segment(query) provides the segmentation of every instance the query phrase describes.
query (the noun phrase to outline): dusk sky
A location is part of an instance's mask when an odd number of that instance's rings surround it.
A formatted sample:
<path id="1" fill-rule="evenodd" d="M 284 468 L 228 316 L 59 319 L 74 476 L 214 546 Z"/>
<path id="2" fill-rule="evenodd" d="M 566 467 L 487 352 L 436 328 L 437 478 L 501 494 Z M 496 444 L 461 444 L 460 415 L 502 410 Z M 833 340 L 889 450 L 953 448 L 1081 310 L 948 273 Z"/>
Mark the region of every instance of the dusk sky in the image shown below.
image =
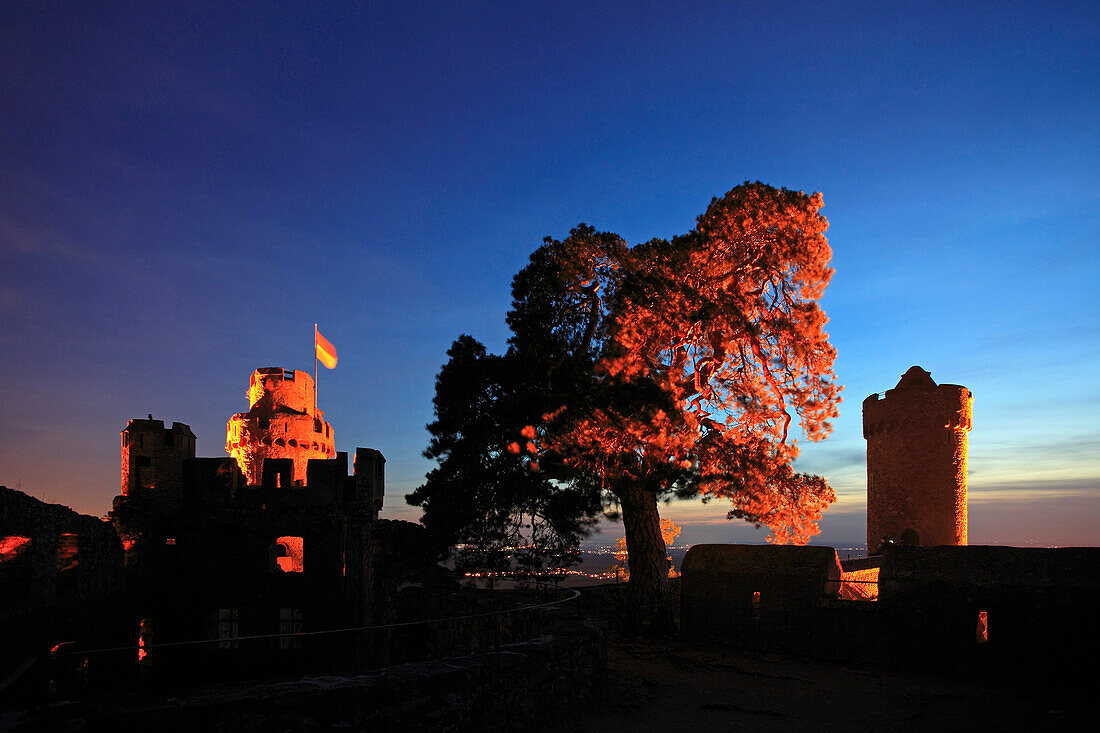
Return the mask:
<path id="1" fill-rule="evenodd" d="M 831 438 L 804 448 L 797 468 L 825 475 L 839 495 L 814 542 L 854 546 L 864 543 L 866 478 L 860 402 L 893 386 L 912 364 L 974 393 L 974 426 L 970 436 L 970 544 L 1100 545 L 1100 311 L 1096 297 L 1100 255 L 1100 2 L 890 3 L 608 2 L 250 3 L 3 2 L 0 16 L 0 484 L 101 516 L 119 491 L 119 430 L 145 414 L 193 427 L 200 456 L 224 456 L 226 420 L 247 407 L 248 376 L 259 366 L 313 369 L 313 323 L 339 349 L 339 366 L 320 375 L 319 405 L 335 429 L 338 451 L 375 447 L 388 457 L 385 518 L 418 519 L 403 497 L 423 481 L 434 380 L 452 340 L 467 332 L 497 352 L 505 349 L 511 279 L 546 235 L 562 238 L 581 221 L 638 242 L 687 232 L 714 197 L 747 180 L 823 194 L 836 273 L 823 301 L 845 398 Z M 694 501 L 660 508 L 684 528 L 679 542 L 760 542 L 766 533 L 725 519 L 727 505 Z M 623 530 L 611 524 L 602 536 L 612 542 Z"/>

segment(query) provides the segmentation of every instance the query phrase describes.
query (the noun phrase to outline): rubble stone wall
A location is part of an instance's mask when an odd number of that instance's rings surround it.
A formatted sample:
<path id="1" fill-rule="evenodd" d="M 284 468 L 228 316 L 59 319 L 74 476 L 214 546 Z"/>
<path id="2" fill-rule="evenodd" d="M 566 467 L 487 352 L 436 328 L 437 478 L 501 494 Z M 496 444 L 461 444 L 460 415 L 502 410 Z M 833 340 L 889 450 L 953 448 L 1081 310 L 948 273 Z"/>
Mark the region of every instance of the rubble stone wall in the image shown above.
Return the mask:
<path id="1" fill-rule="evenodd" d="M 696 545 L 689 550 L 682 564 L 681 589 L 681 631 L 686 637 L 700 639 L 723 637 L 742 622 L 780 623 L 786 626 L 791 620 L 808 616 L 829 599 L 835 599 L 839 593 L 842 568 L 834 548 L 810 546 L 716 545 Z"/>

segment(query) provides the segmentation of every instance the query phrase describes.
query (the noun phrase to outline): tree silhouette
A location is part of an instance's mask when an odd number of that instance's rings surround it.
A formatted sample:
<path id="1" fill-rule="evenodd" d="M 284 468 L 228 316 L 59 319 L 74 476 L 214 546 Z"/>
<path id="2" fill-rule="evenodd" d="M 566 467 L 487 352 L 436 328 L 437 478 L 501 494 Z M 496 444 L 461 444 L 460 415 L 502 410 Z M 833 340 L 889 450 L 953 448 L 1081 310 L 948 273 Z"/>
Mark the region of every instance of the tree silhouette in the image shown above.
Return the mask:
<path id="1" fill-rule="evenodd" d="M 826 438 L 840 398 L 832 367 L 836 355 L 823 328 L 827 320 L 817 303 L 832 274 L 821 195 L 777 189 L 758 182 L 742 184 L 711 203 L 692 231 L 669 241 L 657 239 L 631 248 L 619 237 L 581 224 L 562 242 L 548 237 L 513 280 L 513 306 L 507 318 L 513 334 L 502 362 L 508 374 L 489 378 L 501 390 L 498 427 L 509 428 L 521 415 L 531 419 L 521 428 L 537 451 L 537 460 L 527 463 L 548 479 L 536 491 L 570 489 L 578 507 L 589 508 L 600 495 L 621 509 L 629 557 L 632 618 L 639 629 L 663 630 L 671 625 L 666 557 L 657 502 L 675 495 L 730 499 L 730 516 L 769 526 L 775 542 L 805 542 L 817 529 L 817 520 L 835 496 L 823 478 L 793 472 L 797 447 L 789 432 L 795 416 L 808 440 Z"/>
<path id="2" fill-rule="evenodd" d="M 436 420 L 427 427 L 432 437 L 424 455 L 438 462 L 422 486 L 406 497 L 410 504 L 424 507 L 422 521 L 438 555 L 460 545 L 455 561 L 462 570 L 508 570 L 514 561 L 528 570 L 566 566 L 578 561 L 578 540 L 600 511 L 599 498 L 550 481 L 534 460 L 538 449 L 532 439 L 518 444 L 527 423 L 538 418 L 536 390 L 530 390 L 514 365 L 515 357 L 488 354 L 484 346 L 468 335 L 462 335 L 448 349 L 449 360 L 437 376 L 434 402 Z"/>

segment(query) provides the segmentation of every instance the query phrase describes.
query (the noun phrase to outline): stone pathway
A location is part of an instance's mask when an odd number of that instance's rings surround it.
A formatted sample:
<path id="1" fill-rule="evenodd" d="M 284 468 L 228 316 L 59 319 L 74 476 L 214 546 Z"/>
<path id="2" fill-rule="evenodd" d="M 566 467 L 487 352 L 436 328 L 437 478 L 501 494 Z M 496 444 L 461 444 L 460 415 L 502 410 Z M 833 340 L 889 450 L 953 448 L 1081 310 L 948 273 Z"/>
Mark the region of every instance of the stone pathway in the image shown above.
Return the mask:
<path id="1" fill-rule="evenodd" d="M 610 646 L 608 678 L 597 703 L 574 720 L 551 723 L 548 730 L 558 733 L 600 733 L 665 731 L 669 733 L 723 731 L 843 731 L 847 733 L 917 731 L 1063 731 L 1088 730 L 1082 680 L 1076 689 L 1021 679 L 993 679 L 973 674 L 937 674 L 807 660 L 783 655 L 740 652 L 726 648 L 696 648 L 677 641 L 625 641 L 613 638 Z"/>

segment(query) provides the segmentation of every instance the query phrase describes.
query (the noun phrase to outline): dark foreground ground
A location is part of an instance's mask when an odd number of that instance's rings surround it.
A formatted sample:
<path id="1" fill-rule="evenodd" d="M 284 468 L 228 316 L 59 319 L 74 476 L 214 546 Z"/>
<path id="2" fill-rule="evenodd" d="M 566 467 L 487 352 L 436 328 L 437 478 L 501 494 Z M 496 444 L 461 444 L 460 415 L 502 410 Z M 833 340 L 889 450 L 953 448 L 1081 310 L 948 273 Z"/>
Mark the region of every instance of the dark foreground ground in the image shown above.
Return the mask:
<path id="1" fill-rule="evenodd" d="M 1079 670 L 1049 670 L 1044 675 L 1024 668 L 994 673 L 972 669 L 931 670 L 829 661 L 763 651 L 751 651 L 728 644 L 688 642 L 675 637 L 663 639 L 628 638 L 622 634 L 621 621 L 629 615 L 624 586 L 609 585 L 587 589 L 561 609 L 573 619 L 592 618 L 608 629 L 608 669 L 588 706 L 572 712 L 563 698 L 550 701 L 560 718 L 543 715 L 541 704 L 537 718 L 514 729 L 497 716 L 465 729 L 544 731 L 551 733 L 617 733 L 717 731 L 843 731 L 847 733 L 929 731 L 1096 731 L 1094 708 L 1100 706 L 1100 691 L 1096 690 L 1095 659 L 1081 658 Z M 103 727 L 74 725 L 87 715 L 63 706 L 38 716 L 29 730 L 99 730 Z M 423 720 L 399 718 L 397 727 L 373 724 L 362 730 L 452 730 L 437 717 Z M 287 725 L 243 728 L 273 730 L 332 730 L 311 714 Z M 147 702 L 139 696 L 114 705 L 137 715 Z M 0 732 L 15 724 L 22 716 L 0 713 Z M 673 608 L 679 607 L 679 583 L 672 582 Z M 209 725 L 198 729 L 237 730 L 243 726 Z M 228 701 L 234 690 L 222 687 L 215 693 Z M 341 680 L 333 676 L 316 678 L 331 687 Z M 289 681 L 263 683 L 277 692 Z M 147 726 L 115 726 L 112 730 L 154 729 Z M 278 698 L 293 709 L 294 696 Z M 437 712 L 453 709 L 453 700 Z M 399 696 L 412 696 L 406 685 Z M 210 693 L 191 691 L 192 697 Z"/>
<path id="2" fill-rule="evenodd" d="M 549 724 L 548 730 L 556 733 L 669 731 L 848 731 L 854 733 L 866 731 L 1095 731 L 1093 708 L 1100 704 L 1100 691 L 1085 692 L 1086 685 L 1093 687 L 1092 660 L 1083 660 L 1080 676 L 1058 685 L 1049 679 L 1012 675 L 993 677 L 975 672 L 946 671 L 939 673 L 817 661 L 785 655 L 741 651 L 721 646 L 702 647 L 677 641 L 626 640 L 613 632 L 609 649 L 609 673 L 595 703 L 573 719 Z"/>

